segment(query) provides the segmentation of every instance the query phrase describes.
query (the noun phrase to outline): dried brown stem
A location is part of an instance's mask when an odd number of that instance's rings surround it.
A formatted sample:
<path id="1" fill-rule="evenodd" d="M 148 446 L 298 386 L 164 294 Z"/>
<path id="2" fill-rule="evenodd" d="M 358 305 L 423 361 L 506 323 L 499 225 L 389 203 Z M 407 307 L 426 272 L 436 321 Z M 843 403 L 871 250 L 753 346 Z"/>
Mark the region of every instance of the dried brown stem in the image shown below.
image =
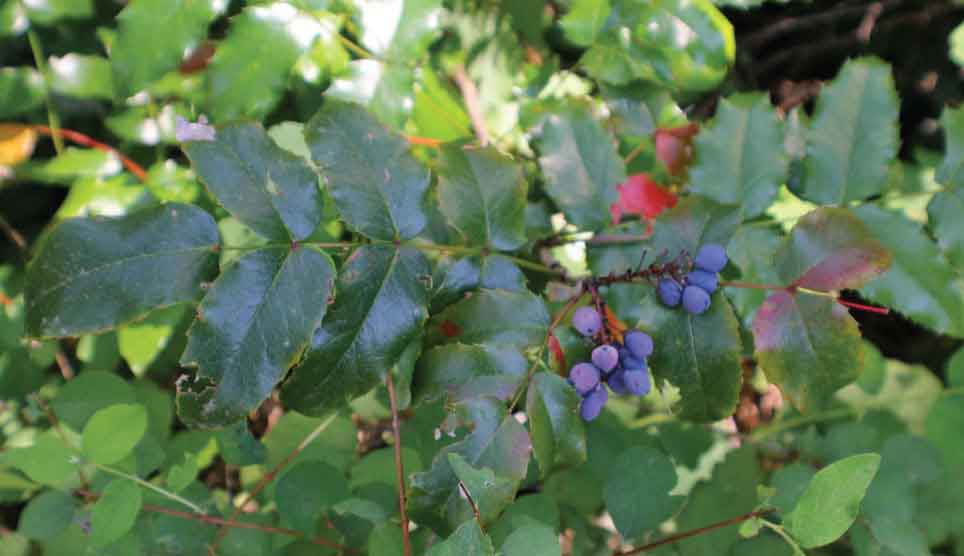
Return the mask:
<path id="1" fill-rule="evenodd" d="M 473 498 L 461 480 L 458 483 L 458 487 L 468 502 L 473 512 L 475 519 L 478 523 L 480 528 L 484 529 L 482 523 L 481 516 L 478 507 Z"/>
<path id="2" fill-rule="evenodd" d="M 4 233 L 21 252 L 25 252 L 27 249 L 27 243 L 23 235 L 11 225 L 9 223 L 1 214 L 0 216 L 0 229 L 2 229 Z"/>
<path id="3" fill-rule="evenodd" d="M 481 145 L 485 146 L 490 142 L 490 138 L 486 128 L 483 113 L 482 113 L 478 90 L 475 84 L 467 74 L 463 66 L 457 66 L 452 75 L 461 92 L 476 135 Z"/>
<path id="4" fill-rule="evenodd" d="M 412 551 L 406 505 L 404 470 L 402 458 L 402 444 L 400 432 L 400 423 L 397 397 L 391 369 L 390 368 L 385 378 L 389 396 L 392 415 L 392 426 L 394 438 L 394 453 L 399 504 L 404 556 L 412 556 Z"/>
<path id="5" fill-rule="evenodd" d="M 766 515 L 775 511 L 773 508 L 768 508 L 751 512 L 719 522 L 695 529 L 679 533 L 668 537 L 659 541 L 625 551 L 615 551 L 612 556 L 629 556 L 649 551 L 662 546 L 705 533 Z"/>

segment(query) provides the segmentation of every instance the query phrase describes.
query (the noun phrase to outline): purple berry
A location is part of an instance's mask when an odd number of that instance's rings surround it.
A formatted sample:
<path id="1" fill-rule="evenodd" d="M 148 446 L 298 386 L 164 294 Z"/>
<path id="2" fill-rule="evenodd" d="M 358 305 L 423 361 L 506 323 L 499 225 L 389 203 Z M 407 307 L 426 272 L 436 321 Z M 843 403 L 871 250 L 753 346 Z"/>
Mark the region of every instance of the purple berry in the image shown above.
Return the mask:
<path id="1" fill-rule="evenodd" d="M 572 322 L 573 326 L 578 332 L 584 336 L 591 337 L 598 333 L 602 328 L 602 320 L 598 312 L 591 307 L 585 306 L 576 310 L 573 316 Z"/>
<path id="2" fill-rule="evenodd" d="M 702 314 L 710 307 L 710 295 L 704 290 L 697 286 L 687 286 L 683 292 L 682 301 L 684 309 L 689 313 L 694 314 Z"/>
<path id="3" fill-rule="evenodd" d="M 603 372 L 608 372 L 615 368 L 619 362 L 619 354 L 616 348 L 610 345 L 600 345 L 593 350 L 591 354 L 592 363 Z"/>
<path id="4" fill-rule="evenodd" d="M 651 384 L 648 373 L 644 370 L 626 370 L 623 379 L 629 392 L 638 396 L 644 396 L 651 390 Z"/>
<path id="5" fill-rule="evenodd" d="M 706 244 L 700 248 L 694 260 L 694 264 L 698 269 L 713 273 L 718 273 L 726 266 L 728 259 L 725 249 L 722 245 L 716 244 Z"/>
<path id="6" fill-rule="evenodd" d="M 628 390 L 624 380 L 625 371 L 623 369 L 619 368 L 609 375 L 607 379 L 607 383 L 612 391 L 616 394 L 622 395 L 628 393 Z"/>
<path id="7" fill-rule="evenodd" d="M 623 369 L 627 371 L 632 370 L 645 370 L 647 366 L 646 360 L 642 358 L 638 358 L 634 356 L 629 356 L 621 359 L 620 364 Z"/>
<path id="8" fill-rule="evenodd" d="M 654 344 L 650 335 L 638 330 L 630 330 L 624 337 L 624 343 L 633 356 L 640 358 L 645 358 L 652 354 L 654 348 Z"/>
<path id="9" fill-rule="evenodd" d="M 570 369 L 569 380 L 579 394 L 585 396 L 599 384 L 600 380 L 600 371 L 592 363 L 578 363 Z"/>
<path id="10" fill-rule="evenodd" d="M 663 304 L 669 307 L 675 307 L 680 304 L 682 296 L 682 286 L 675 279 L 669 278 L 663 278 L 658 282 L 657 289 L 658 295 Z"/>
<path id="11" fill-rule="evenodd" d="M 580 416 L 586 421 L 593 421 L 600 413 L 602 408 L 608 400 L 608 393 L 605 388 L 600 385 L 583 398 L 580 408 Z"/>
<path id="12" fill-rule="evenodd" d="M 696 286 L 711 294 L 718 288 L 718 275 L 715 273 L 702 270 L 695 270 L 687 274 L 687 285 L 691 285 Z"/>

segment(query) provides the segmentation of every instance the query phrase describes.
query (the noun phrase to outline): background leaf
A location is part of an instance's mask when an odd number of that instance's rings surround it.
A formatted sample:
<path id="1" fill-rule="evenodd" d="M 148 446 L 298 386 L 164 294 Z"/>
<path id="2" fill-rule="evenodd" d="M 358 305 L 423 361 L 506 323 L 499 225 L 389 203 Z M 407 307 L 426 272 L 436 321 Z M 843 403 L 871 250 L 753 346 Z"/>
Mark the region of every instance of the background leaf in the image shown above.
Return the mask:
<path id="1" fill-rule="evenodd" d="M 131 404 L 119 404 L 107 407 L 94 414 L 83 429 L 82 442 L 83 454 L 93 462 L 105 465 L 116 463 L 126 457 L 141 440 L 147 429 L 148 421 L 147 413 L 143 406 Z"/>
<path id="2" fill-rule="evenodd" d="M 142 498 L 139 485 L 125 479 L 115 479 L 106 486 L 101 496 L 93 506 L 91 514 L 91 544 L 95 546 L 104 546 L 118 540 L 134 526 L 142 506 Z"/>
<path id="3" fill-rule="evenodd" d="M 585 462 L 587 457 L 586 448 L 585 429 L 581 418 L 578 413 L 580 398 L 573 388 L 561 377 L 548 373 L 536 373 L 530 381 L 527 393 L 526 409 L 534 454 L 544 478 L 557 466 L 567 467 Z"/>
<path id="4" fill-rule="evenodd" d="M 605 484 L 603 492 L 607 507 L 619 532 L 627 539 L 641 538 L 644 532 L 656 530 L 660 524 L 681 509 L 686 498 L 669 494 L 677 484 L 677 475 L 672 463 L 665 455 L 652 448 L 629 447 L 612 464 L 611 474 Z"/>

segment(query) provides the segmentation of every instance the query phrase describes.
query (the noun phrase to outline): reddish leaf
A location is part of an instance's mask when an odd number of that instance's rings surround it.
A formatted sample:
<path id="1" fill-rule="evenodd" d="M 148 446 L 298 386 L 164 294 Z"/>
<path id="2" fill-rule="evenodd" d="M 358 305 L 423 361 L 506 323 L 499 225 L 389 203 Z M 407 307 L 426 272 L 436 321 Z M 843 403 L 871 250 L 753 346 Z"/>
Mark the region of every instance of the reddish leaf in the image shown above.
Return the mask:
<path id="1" fill-rule="evenodd" d="M 777 253 L 775 265 L 783 279 L 794 285 L 822 291 L 827 291 L 858 287 L 887 269 L 890 265 L 890 253 L 872 235 L 869 229 L 847 209 L 823 207 L 815 210 L 802 217 Z"/>
<path id="2" fill-rule="evenodd" d="M 695 123 L 680 127 L 667 129 L 658 129 L 654 134 L 654 139 L 656 156 L 665 166 L 671 175 L 678 176 L 691 161 L 692 155 L 691 141 L 698 129 Z"/>
<path id="3" fill-rule="evenodd" d="M 444 320 L 440 325 L 440 330 L 443 336 L 450 338 L 455 337 L 461 334 L 461 328 L 454 322 L 450 320 Z"/>
<path id="4" fill-rule="evenodd" d="M 568 367 L 565 355 L 561 345 L 558 339 L 555 335 L 550 333 L 548 340 L 548 346 L 555 362 L 557 371 L 560 374 L 565 374 L 568 368 Z"/>
<path id="5" fill-rule="evenodd" d="M 635 214 L 647 219 L 655 218 L 665 210 L 674 207 L 678 201 L 676 195 L 654 182 L 646 173 L 629 176 L 626 181 L 618 186 L 619 196 L 619 201 L 610 207 L 611 214 L 615 223 L 619 223 L 624 214 Z"/>

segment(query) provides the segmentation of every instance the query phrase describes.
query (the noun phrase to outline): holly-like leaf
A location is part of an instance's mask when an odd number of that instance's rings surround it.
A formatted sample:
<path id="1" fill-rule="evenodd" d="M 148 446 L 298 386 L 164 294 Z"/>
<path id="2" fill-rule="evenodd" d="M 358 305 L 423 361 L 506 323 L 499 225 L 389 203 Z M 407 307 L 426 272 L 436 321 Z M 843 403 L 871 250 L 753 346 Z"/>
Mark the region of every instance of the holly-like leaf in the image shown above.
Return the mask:
<path id="1" fill-rule="evenodd" d="M 418 360 L 414 379 L 415 397 L 420 400 L 437 398 L 444 394 L 449 402 L 456 402 L 474 397 L 489 396 L 508 401 L 525 377 L 527 364 L 520 353 L 510 350 L 499 350 L 494 347 L 455 343 L 438 346 L 429 350 Z"/>
<path id="2" fill-rule="evenodd" d="M 491 540 L 481 529 L 478 523 L 474 520 L 469 520 L 463 524 L 448 538 L 443 542 L 434 546 L 425 556 L 494 556 L 495 552 Z"/>
<path id="3" fill-rule="evenodd" d="M 324 106 L 308 123 L 305 132 L 312 157 L 326 179 L 329 191 L 346 223 L 358 232 L 374 239 L 392 240 L 413 238 L 425 227 L 427 218 L 424 207 L 426 193 L 429 186 L 429 172 L 410 155 L 408 143 L 402 138 L 390 132 L 360 106 L 337 102 L 326 102 Z"/>
<path id="4" fill-rule="evenodd" d="M 512 415 L 508 415 L 504 403 L 490 398 L 478 398 L 456 405 L 454 416 L 458 423 L 471 425 L 471 432 L 465 438 L 440 450 L 427 471 L 412 475 L 411 480 L 414 491 L 410 501 L 411 510 L 422 518 L 426 524 L 438 530 L 447 530 L 462 521 L 472 517 L 471 508 L 459 493 L 458 478 L 448 460 L 449 454 L 457 454 L 474 467 L 491 469 L 495 475 L 512 481 L 517 485 L 525 477 L 531 450 L 529 435 Z"/>
<path id="5" fill-rule="evenodd" d="M 640 538 L 645 532 L 657 529 L 660 524 L 674 515 L 681 508 L 686 497 L 670 495 L 678 480 L 676 472 L 670 459 L 656 449 L 645 447 L 629 447 L 612 464 L 603 492 L 607 509 L 611 515 L 618 531 L 627 539 Z"/>
<path id="6" fill-rule="evenodd" d="M 752 328 L 755 342 L 755 357 L 770 381 L 776 383 L 782 391 L 801 412 L 818 409 L 830 403 L 834 392 L 857 378 L 862 368 L 862 347 L 858 326 L 845 308 L 829 298 L 780 291 L 768 297 L 758 309 Z"/>
<path id="7" fill-rule="evenodd" d="M 534 454 L 544 478 L 557 466 L 575 466 L 586 461 L 587 455 L 584 423 L 578 413 L 580 398 L 578 394 L 562 377 L 548 373 L 536 373 L 530 381 L 527 396 L 526 407 Z"/>
<path id="8" fill-rule="evenodd" d="M 927 208 L 928 220 L 940 248 L 952 266 L 959 269 L 964 268 L 964 221 L 961 217 L 964 212 L 964 185 L 954 188 L 939 192 L 934 195 Z"/>
<path id="9" fill-rule="evenodd" d="M 526 241 L 524 215 L 526 203 L 527 185 L 520 166 L 491 147 L 478 149 L 453 146 L 443 149 L 440 165 L 437 170 L 439 175 L 438 194 L 441 211 L 455 228 L 460 231 L 470 244 L 484 246 L 503 251 L 512 251 L 522 246 Z"/>
<path id="10" fill-rule="evenodd" d="M 815 475 L 795 506 L 786 517 L 786 529 L 799 543 L 803 548 L 813 548 L 831 543 L 845 533 L 854 522 L 867 489 L 877 472 L 881 457 L 877 454 L 870 453 L 851 456 L 822 469 Z"/>
<path id="11" fill-rule="evenodd" d="M 964 187 L 964 106 L 954 108 L 947 106 L 942 113 L 940 121 L 944 129 L 945 139 L 945 151 L 943 160 L 937 170 L 935 177 L 937 182 L 950 187 L 959 188 Z M 957 34 L 964 37 L 964 27 L 959 26 Z"/>
<path id="12" fill-rule="evenodd" d="M 725 296 L 718 294 L 713 297 L 709 310 L 702 315 L 692 315 L 678 308 L 667 308 L 655 299 L 653 292 L 649 290 L 643 300 L 642 314 L 639 328 L 652 334 L 656 348 L 649 360 L 656 383 L 667 381 L 680 390 L 679 415 L 682 419 L 706 422 L 716 421 L 731 415 L 736 405 L 742 381 L 741 361 L 742 345 L 738 322 Z"/>
<path id="13" fill-rule="evenodd" d="M 773 264 L 785 283 L 822 291 L 838 290 L 846 288 L 857 288 L 886 270 L 891 264 L 890 253 L 876 238 L 872 231 L 847 209 L 825 207 L 812 211 L 801 218 L 776 254 Z"/>
<path id="14" fill-rule="evenodd" d="M 183 419 L 194 424 L 221 425 L 236 421 L 258 406 L 301 355 L 324 316 L 334 281 L 334 267 L 327 255 L 311 247 L 302 246 L 296 249 L 285 247 L 267 247 L 246 254 L 228 268 L 213 284 L 198 309 L 198 317 L 190 329 L 188 344 L 181 358 L 181 365 L 198 367 L 194 381 L 182 380 L 178 395 L 179 413 Z"/>
<path id="15" fill-rule="evenodd" d="M 323 199 L 318 187 L 318 177 L 304 160 L 279 147 L 258 123 L 238 122 L 217 128 L 214 141 L 190 141 L 183 147 L 200 179 L 224 207 L 242 222 L 266 238 L 278 241 L 303 240 L 315 230 L 322 218 Z"/>
<path id="16" fill-rule="evenodd" d="M 862 287 L 861 292 L 872 301 L 896 309 L 910 318 L 941 333 L 964 336 L 964 298 L 961 294 L 962 286 L 952 267 L 945 261 L 936 244 L 925 235 L 918 224 L 909 220 L 899 213 L 887 211 L 867 203 L 855 211 L 874 236 L 891 251 L 893 261 L 890 270 Z"/>
<path id="17" fill-rule="evenodd" d="M 467 344 L 487 344 L 503 349 L 511 347 L 520 349 L 543 342 L 550 320 L 544 299 L 528 291 L 481 290 L 471 294 L 461 301 L 450 306 L 433 317 L 428 325 L 426 340 L 427 345 L 435 345 L 446 342 L 459 342 Z"/>
<path id="18" fill-rule="evenodd" d="M 61 337 L 102 331 L 135 319 L 155 308 L 198 299 L 203 293 L 202 284 L 216 272 L 219 236 L 216 224 L 209 214 L 194 206 L 172 203 L 132 213 L 124 217 L 111 219 L 74 219 L 64 221 L 48 233 L 38 254 L 29 266 L 26 290 L 26 333 L 35 337 Z"/>
<path id="19" fill-rule="evenodd" d="M 479 289 L 501 289 L 521 292 L 526 286 L 526 278 L 522 271 L 509 259 L 500 255 L 476 256 L 459 259 L 446 268 L 439 265 L 440 272 L 444 272 L 444 277 L 432 281 L 437 285 L 432 293 L 432 311 L 437 312 L 459 299 L 468 291 Z"/>
<path id="20" fill-rule="evenodd" d="M 635 214 L 645 219 L 654 219 L 668 209 L 675 207 L 679 198 L 672 192 L 656 183 L 649 175 L 644 173 L 629 176 L 626 181 L 618 185 L 619 201 L 609 207 L 614 223 L 618 224 L 624 214 Z"/>
<path id="21" fill-rule="evenodd" d="M 783 126 L 765 94 L 738 94 L 722 100 L 711 123 L 695 137 L 695 163 L 690 170 L 691 190 L 723 204 L 739 205 L 745 218 L 751 218 L 761 213 L 771 204 L 786 176 L 788 160 L 783 145 Z"/>
<path id="22" fill-rule="evenodd" d="M 142 498 L 140 487 L 135 483 L 126 479 L 115 479 L 106 486 L 101 496 L 94 505 L 91 512 L 90 533 L 91 544 L 96 547 L 101 547 L 118 540 L 134 527 L 139 513 L 142 507 Z"/>
<path id="23" fill-rule="evenodd" d="M 718 243 L 725 246 L 741 221 L 738 208 L 731 206 L 721 205 L 698 196 L 689 196 L 679 202 L 673 209 L 666 211 L 654 222 L 651 242 L 644 246 L 650 249 L 652 256 L 658 256 L 665 251 L 672 258 L 684 250 L 692 256 L 696 254 L 701 246 L 707 243 Z M 641 246 L 635 245 L 636 254 L 641 251 Z M 638 262 L 638 258 L 633 264 L 632 269 Z"/>
<path id="24" fill-rule="evenodd" d="M 128 4 L 117 16 L 118 30 L 110 51 L 114 85 L 119 96 L 126 98 L 142 90 L 168 72 L 177 68 L 187 51 L 197 45 L 206 35 L 208 26 L 219 13 L 218 2 L 210 0 L 139 0 Z M 150 48 L 145 48 L 145 41 L 149 41 Z"/>
<path id="25" fill-rule="evenodd" d="M 215 54 L 206 72 L 206 81 L 208 96 L 207 109 L 216 122 L 240 117 L 263 118 L 274 108 L 284 92 L 290 71 L 300 56 L 309 50 L 322 31 L 322 25 L 319 20 L 285 2 L 272 2 L 265 5 L 250 6 L 232 20 L 227 37 L 219 43 Z"/>
<path id="26" fill-rule="evenodd" d="M 517 486 L 517 481 L 496 475 L 491 469 L 485 468 L 478 469 L 469 464 L 464 457 L 457 453 L 448 453 L 448 461 L 461 484 L 477 507 L 482 524 L 488 524 L 495 520 L 503 510 L 511 504 L 515 498 Z"/>
<path id="27" fill-rule="evenodd" d="M 876 58 L 858 58 L 847 62 L 832 83 L 823 89 L 817 101 L 815 114 L 807 140 L 806 170 L 802 196 L 816 203 L 843 205 L 850 201 L 864 199 L 880 192 L 886 181 L 889 165 L 896 155 L 898 143 L 897 123 L 898 115 L 898 100 L 889 65 Z"/>
<path id="28" fill-rule="evenodd" d="M 282 398 L 286 405 L 304 413 L 319 414 L 333 410 L 348 400 L 365 393 L 378 383 L 419 333 L 427 317 L 428 296 L 425 282 L 431 273 L 425 257 L 417 250 L 386 245 L 370 245 L 358 249 L 349 258 L 341 269 L 336 287 L 336 298 L 321 326 L 314 334 L 312 344 L 302 364 L 295 369 L 283 387 Z"/>
<path id="29" fill-rule="evenodd" d="M 726 247 L 727 253 L 732 264 L 740 269 L 740 281 L 750 283 L 775 285 L 783 283 L 774 264 L 774 258 L 783 238 L 779 232 L 773 228 L 750 224 L 739 227 Z M 726 294 L 732 302 L 735 309 L 747 327 L 749 326 L 757 310 L 767 295 L 768 291 L 751 288 L 727 288 Z"/>
<path id="30" fill-rule="evenodd" d="M 0 118 L 6 118 L 31 111 L 43 104 L 45 96 L 44 80 L 41 74 L 32 68 L 28 67 L 1 67 L 0 72 Z"/>
<path id="31" fill-rule="evenodd" d="M 542 131 L 539 147 L 540 153 L 539 164 L 547 180 L 546 191 L 565 214 L 568 222 L 588 231 L 600 229 L 608 223 L 609 206 L 617 200 L 616 185 L 625 180 L 625 168 L 614 145 L 613 140 L 593 117 L 586 106 L 572 104 L 546 116 L 542 124 Z"/>

